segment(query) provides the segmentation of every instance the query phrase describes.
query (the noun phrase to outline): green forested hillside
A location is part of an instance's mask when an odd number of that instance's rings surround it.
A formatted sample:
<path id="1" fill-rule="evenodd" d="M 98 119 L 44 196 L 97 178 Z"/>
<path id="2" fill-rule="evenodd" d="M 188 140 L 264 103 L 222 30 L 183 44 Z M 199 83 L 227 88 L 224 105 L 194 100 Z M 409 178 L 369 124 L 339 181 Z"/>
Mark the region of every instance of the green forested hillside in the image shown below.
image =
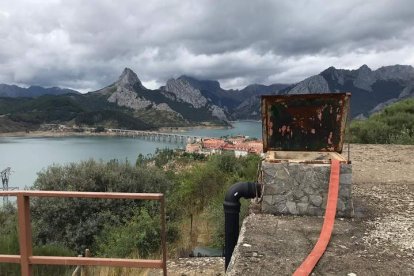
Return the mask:
<path id="1" fill-rule="evenodd" d="M 226 123 L 211 115 L 211 111 L 207 108 L 194 109 L 189 103 L 175 102 L 165 97 L 161 98 L 160 93 L 152 93 L 155 91 L 148 91 L 144 90 L 139 92 L 155 104 L 159 104 L 167 102 L 170 107 L 180 112 L 173 112 L 152 108 L 152 105 L 147 108 L 136 110 L 107 101 L 107 95 L 103 95 L 96 93 L 81 94 L 51 95 L 46 95 L 35 98 L 16 98 L 0 97 L 0 132 L 29 131 L 38 129 L 41 124 L 49 123 L 86 126 L 93 127 L 101 126 L 113 128 L 122 128 L 140 130 L 145 130 L 154 129 L 160 127 L 173 127 L 197 125 L 204 122 L 210 122 L 219 125 Z"/>
<path id="2" fill-rule="evenodd" d="M 414 144 L 414 100 L 413 98 L 395 103 L 387 107 L 381 112 L 373 114 L 366 120 L 354 120 L 350 126 L 350 141 L 354 143 L 363 143 L 386 144 L 390 143 L 395 144 Z"/>
<path id="3" fill-rule="evenodd" d="M 107 102 L 105 96 L 88 94 L 84 95 L 68 94 L 59 96 L 47 95 L 36 98 L 0 98 L 0 115 L 7 124 L 0 125 L 0 132 L 32 130 L 37 128 L 40 124 L 47 123 L 78 124 L 76 125 L 115 127 L 133 129 L 151 129 L 155 127 L 152 123 L 145 122 L 134 115 L 133 111 L 127 108 L 117 106 L 116 104 Z"/>

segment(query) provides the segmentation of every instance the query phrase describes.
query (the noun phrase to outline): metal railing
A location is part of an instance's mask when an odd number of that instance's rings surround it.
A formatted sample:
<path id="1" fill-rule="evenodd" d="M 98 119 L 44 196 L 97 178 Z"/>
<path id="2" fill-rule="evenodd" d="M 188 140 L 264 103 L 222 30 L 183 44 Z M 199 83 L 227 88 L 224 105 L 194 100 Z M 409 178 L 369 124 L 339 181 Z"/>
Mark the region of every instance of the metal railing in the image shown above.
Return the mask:
<path id="1" fill-rule="evenodd" d="M 87 192 L 55 191 L 0 191 L 0 196 L 17 196 L 19 239 L 20 255 L 0 255 L 0 263 L 20 263 L 22 276 L 32 276 L 32 265 L 73 265 L 96 266 L 107 266 L 137 268 L 155 268 L 163 270 L 163 275 L 167 275 L 166 258 L 167 260 L 166 240 L 165 203 L 164 195 L 160 193 L 121 193 Z M 160 202 L 161 222 L 161 237 L 162 259 L 131 259 L 86 257 L 82 258 L 76 257 L 48 256 L 33 256 L 32 249 L 32 235 L 30 219 L 30 197 L 78 198 L 122 199 L 156 200 Z"/>

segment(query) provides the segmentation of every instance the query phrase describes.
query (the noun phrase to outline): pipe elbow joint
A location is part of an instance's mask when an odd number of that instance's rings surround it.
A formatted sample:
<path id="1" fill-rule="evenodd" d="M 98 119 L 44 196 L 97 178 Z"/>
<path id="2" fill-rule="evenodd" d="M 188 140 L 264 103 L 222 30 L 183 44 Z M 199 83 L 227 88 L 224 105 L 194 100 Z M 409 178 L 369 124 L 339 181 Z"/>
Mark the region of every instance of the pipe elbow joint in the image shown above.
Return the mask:
<path id="1" fill-rule="evenodd" d="M 225 196 L 224 205 L 226 207 L 233 208 L 240 207 L 240 203 L 239 201 L 242 197 L 247 199 L 251 198 L 255 198 L 256 196 L 260 196 L 260 192 L 261 190 L 258 186 L 259 184 L 252 182 L 238 182 L 240 183 L 233 184 L 228 190 Z"/>

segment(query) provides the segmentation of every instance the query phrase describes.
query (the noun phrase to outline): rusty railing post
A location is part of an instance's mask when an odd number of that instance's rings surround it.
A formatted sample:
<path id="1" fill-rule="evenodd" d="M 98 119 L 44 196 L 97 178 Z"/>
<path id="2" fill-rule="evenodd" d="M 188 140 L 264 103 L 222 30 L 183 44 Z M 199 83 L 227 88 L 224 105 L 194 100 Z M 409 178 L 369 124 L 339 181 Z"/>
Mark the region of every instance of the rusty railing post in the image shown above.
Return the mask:
<path id="1" fill-rule="evenodd" d="M 21 265 L 21 276 L 32 276 L 32 268 L 28 258 L 32 256 L 32 236 L 30 220 L 30 203 L 29 196 L 25 196 L 25 195 L 21 193 L 17 195 L 18 214 L 19 236 L 19 243 L 21 259 L 20 263 Z"/>
<path id="2" fill-rule="evenodd" d="M 163 194 L 160 200 L 161 222 L 161 239 L 162 255 L 163 265 L 162 263 L 163 269 L 163 275 L 166 276 L 167 274 L 167 257 L 166 238 L 166 226 L 165 207 L 165 197 Z"/>

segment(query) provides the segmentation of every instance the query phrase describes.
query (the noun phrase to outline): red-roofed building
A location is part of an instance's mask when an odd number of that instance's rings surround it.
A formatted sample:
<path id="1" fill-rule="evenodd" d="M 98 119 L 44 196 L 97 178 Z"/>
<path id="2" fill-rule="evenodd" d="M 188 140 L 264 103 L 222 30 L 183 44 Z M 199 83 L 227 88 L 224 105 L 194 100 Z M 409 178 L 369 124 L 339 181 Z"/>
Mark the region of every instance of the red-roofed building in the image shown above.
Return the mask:
<path id="1" fill-rule="evenodd" d="M 250 153 L 261 155 L 263 152 L 263 145 L 261 141 L 253 140 L 255 141 L 246 141 L 246 137 L 232 137 L 226 140 L 215 138 L 209 138 L 203 139 L 201 143 L 187 144 L 186 148 L 186 152 L 195 153 L 209 154 L 220 153 L 224 150 L 229 151 L 233 151 L 236 157 L 244 156 Z"/>
<path id="2" fill-rule="evenodd" d="M 210 138 L 208 139 L 203 139 L 202 143 L 203 147 L 203 148 L 212 149 L 221 149 L 226 143 L 225 141 L 221 139 L 216 139 Z"/>
<path id="3" fill-rule="evenodd" d="M 199 143 L 188 143 L 186 146 L 186 147 L 185 151 L 189 153 L 200 153 L 202 149 L 202 145 Z"/>

